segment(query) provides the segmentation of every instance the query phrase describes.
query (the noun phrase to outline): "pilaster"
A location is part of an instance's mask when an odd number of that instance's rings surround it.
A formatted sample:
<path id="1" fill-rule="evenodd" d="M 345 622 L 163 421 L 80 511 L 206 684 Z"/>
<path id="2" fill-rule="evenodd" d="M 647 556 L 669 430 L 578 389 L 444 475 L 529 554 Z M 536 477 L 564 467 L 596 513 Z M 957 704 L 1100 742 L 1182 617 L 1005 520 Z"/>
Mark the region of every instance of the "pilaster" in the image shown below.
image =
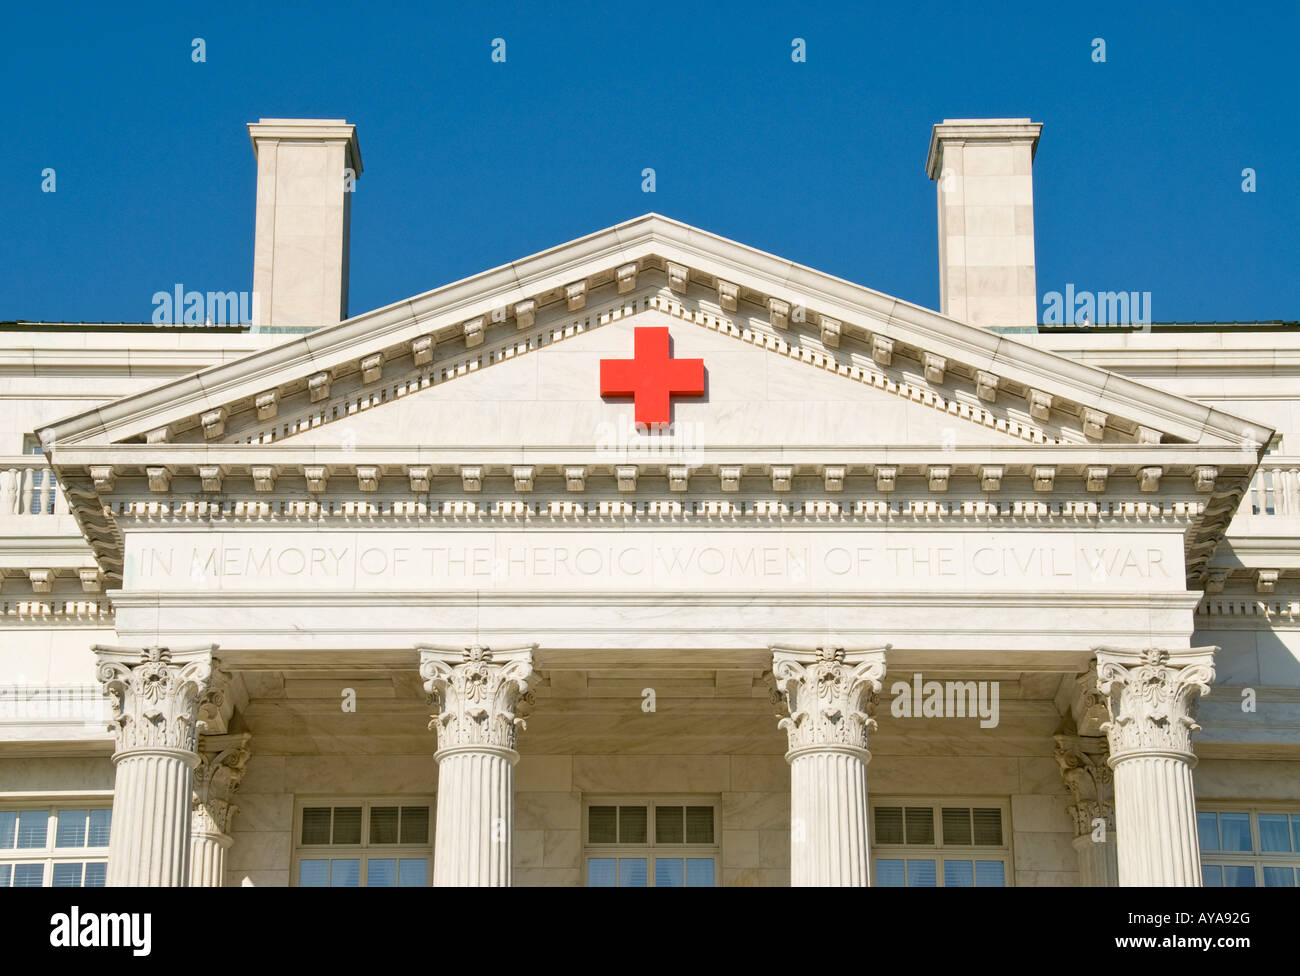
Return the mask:
<path id="1" fill-rule="evenodd" d="M 1055 736 L 1057 745 L 1055 756 L 1061 768 L 1062 777 L 1074 800 L 1067 810 L 1074 824 L 1073 846 L 1078 856 L 1081 885 L 1086 886 L 1117 886 L 1118 873 L 1113 784 L 1113 773 L 1108 763 L 1107 743 L 1104 737 L 1060 734 Z"/>
<path id="2" fill-rule="evenodd" d="M 242 780 L 251 753 L 247 747 L 252 736 L 248 733 L 200 736 L 192 802 L 190 887 L 220 887 L 224 885 L 225 856 L 232 842 L 230 829 L 239 808 L 232 802 Z"/>

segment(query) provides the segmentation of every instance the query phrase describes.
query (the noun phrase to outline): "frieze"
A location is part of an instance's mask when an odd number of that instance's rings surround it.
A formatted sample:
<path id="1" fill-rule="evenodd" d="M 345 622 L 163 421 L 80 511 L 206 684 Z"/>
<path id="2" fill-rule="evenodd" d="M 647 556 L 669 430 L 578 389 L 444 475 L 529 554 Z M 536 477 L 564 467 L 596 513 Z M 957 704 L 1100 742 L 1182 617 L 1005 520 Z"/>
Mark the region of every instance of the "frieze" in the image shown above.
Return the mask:
<path id="1" fill-rule="evenodd" d="M 366 591 L 396 586 L 458 590 L 595 588 L 685 590 L 740 586 L 756 590 L 1130 590 L 1182 591 L 1185 587 L 1181 533 L 1034 532 L 976 533 L 885 531 L 846 536 L 830 527 L 810 530 L 757 528 L 732 534 L 651 528 L 617 533 L 580 529 L 463 528 L 433 535 L 416 531 L 263 531 L 252 537 L 245 532 L 149 532 L 129 537 L 124 587 L 130 589 L 249 591 L 267 588 Z"/>

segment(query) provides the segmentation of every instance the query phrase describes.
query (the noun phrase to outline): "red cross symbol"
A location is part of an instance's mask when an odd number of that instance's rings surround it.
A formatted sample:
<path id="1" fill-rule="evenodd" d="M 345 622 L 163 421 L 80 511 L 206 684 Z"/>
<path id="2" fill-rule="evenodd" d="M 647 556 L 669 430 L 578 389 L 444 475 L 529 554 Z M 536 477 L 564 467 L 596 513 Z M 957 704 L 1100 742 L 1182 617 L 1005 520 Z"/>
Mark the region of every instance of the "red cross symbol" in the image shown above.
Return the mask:
<path id="1" fill-rule="evenodd" d="M 671 359 L 669 328 L 662 326 L 641 326 L 634 329 L 634 358 L 629 360 L 600 360 L 600 392 L 602 396 L 634 397 L 635 423 L 652 427 L 669 425 L 671 418 L 671 396 L 703 396 L 705 375 L 703 359 Z"/>

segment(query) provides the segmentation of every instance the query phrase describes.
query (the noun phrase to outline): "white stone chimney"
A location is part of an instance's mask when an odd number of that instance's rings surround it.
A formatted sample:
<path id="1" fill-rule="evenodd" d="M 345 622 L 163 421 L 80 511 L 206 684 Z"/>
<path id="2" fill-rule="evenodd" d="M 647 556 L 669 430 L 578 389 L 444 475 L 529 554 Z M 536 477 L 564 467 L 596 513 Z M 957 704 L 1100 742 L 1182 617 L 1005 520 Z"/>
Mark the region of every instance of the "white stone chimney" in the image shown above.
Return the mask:
<path id="1" fill-rule="evenodd" d="M 355 127 L 343 120 L 263 119 L 247 125 L 258 165 L 257 178 L 253 290 L 254 324 L 260 327 L 318 327 L 336 324 L 347 317 L 351 189 L 363 169 Z"/>
<path id="2" fill-rule="evenodd" d="M 938 226 L 940 269 L 940 310 L 943 314 L 979 326 L 1034 327 L 1038 325 L 1033 217 L 1032 163 L 1042 126 L 1027 119 L 946 120 L 934 126 L 927 159 L 927 174 L 938 183 Z"/>

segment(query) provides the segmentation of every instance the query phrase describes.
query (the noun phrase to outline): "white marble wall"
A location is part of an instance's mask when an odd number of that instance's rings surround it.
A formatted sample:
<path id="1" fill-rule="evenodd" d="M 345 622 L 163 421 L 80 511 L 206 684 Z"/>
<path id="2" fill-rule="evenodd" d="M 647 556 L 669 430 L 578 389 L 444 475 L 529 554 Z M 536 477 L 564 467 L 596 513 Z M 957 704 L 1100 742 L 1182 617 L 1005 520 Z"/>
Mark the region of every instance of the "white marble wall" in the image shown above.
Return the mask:
<path id="1" fill-rule="evenodd" d="M 789 884 L 790 769 L 784 758 L 785 741 L 765 698 L 729 700 L 720 708 L 703 699 L 661 699 L 658 716 L 641 714 L 634 698 L 625 709 L 607 698 L 540 700 L 521 739 L 521 758 L 516 767 L 515 876 L 516 885 L 578 885 L 582 878 L 582 806 L 584 796 L 695 795 L 720 802 L 720 879 L 724 884 L 777 886 Z M 920 723 L 882 715 L 867 779 L 872 796 L 981 797 L 1009 802 L 1015 884 L 1077 884 L 1077 860 L 1066 806 L 1071 802 L 1052 752 L 1053 711 L 1047 703 L 1025 707 L 1033 714 L 1005 716 L 1002 727 L 985 731 L 963 720 Z M 418 720 L 409 735 L 397 735 L 391 719 L 369 741 L 346 731 L 357 717 L 313 715 L 306 723 L 288 718 L 274 719 L 254 706 L 253 717 L 267 728 L 243 778 L 228 865 L 226 884 L 283 885 L 291 869 L 294 795 L 431 795 L 437 786 L 431 739 L 423 755 Z M 313 746 L 350 751 L 339 755 L 271 754 L 303 751 Z"/>

